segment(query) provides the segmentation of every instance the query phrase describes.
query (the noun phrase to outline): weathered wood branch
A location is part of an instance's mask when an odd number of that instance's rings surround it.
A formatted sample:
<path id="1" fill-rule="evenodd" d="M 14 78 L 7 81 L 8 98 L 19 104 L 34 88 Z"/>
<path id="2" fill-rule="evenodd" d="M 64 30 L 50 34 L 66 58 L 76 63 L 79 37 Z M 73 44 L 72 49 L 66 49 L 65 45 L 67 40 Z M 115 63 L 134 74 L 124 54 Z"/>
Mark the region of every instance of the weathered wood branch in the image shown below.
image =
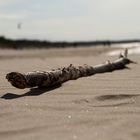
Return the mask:
<path id="1" fill-rule="evenodd" d="M 127 64 L 132 63 L 134 62 L 127 58 L 127 51 L 126 49 L 125 53 L 120 55 L 120 58 L 113 62 L 108 61 L 104 64 L 97 65 L 93 67 L 94 66 L 90 66 L 86 65 L 76 67 L 71 64 L 67 67 L 61 68 L 55 70 L 49 71 L 41 71 L 29 72 L 25 74 L 24 74 L 17 72 L 12 72 L 7 74 L 6 77 L 6 78 L 13 86 L 21 89 L 35 87 L 48 87 L 56 85 L 61 84 L 69 80 L 74 80 L 79 78 L 82 77 L 93 75 L 99 73 L 111 72 L 115 70 L 124 69 L 125 69 Z"/>

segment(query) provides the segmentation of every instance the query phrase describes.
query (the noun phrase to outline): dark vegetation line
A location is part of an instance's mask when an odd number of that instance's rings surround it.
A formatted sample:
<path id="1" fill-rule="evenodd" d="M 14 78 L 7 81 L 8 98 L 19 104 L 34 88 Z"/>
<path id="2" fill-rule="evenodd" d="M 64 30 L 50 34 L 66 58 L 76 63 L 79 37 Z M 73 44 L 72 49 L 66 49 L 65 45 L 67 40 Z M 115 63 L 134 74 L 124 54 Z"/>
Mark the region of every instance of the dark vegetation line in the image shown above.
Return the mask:
<path id="1" fill-rule="evenodd" d="M 84 46 L 82 47 L 89 46 L 96 46 L 100 45 L 109 46 L 113 44 L 128 43 L 133 43 L 140 42 L 140 40 L 139 39 L 127 40 L 116 40 L 118 41 L 113 40 L 109 40 L 93 41 L 84 41 L 68 42 L 56 42 L 48 41 L 34 40 L 22 39 L 18 39 L 16 40 L 7 38 L 3 36 L 0 36 L 0 48 L 6 49 L 4 48 L 18 49 L 39 48 L 58 48 L 75 47 L 79 47 Z"/>

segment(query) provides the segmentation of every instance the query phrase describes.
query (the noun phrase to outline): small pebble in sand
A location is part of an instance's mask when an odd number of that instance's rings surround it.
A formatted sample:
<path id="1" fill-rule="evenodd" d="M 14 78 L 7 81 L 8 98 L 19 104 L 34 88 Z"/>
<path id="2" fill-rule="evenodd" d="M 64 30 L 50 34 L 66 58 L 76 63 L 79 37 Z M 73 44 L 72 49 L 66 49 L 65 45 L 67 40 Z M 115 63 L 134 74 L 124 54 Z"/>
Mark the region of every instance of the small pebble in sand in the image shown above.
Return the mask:
<path id="1" fill-rule="evenodd" d="M 99 135 L 98 132 L 95 132 L 95 135 L 98 136 Z"/>
<path id="2" fill-rule="evenodd" d="M 70 119 L 73 117 L 70 115 L 67 117 Z"/>
<path id="3" fill-rule="evenodd" d="M 73 135 L 73 139 L 77 139 L 77 136 L 75 135 Z"/>

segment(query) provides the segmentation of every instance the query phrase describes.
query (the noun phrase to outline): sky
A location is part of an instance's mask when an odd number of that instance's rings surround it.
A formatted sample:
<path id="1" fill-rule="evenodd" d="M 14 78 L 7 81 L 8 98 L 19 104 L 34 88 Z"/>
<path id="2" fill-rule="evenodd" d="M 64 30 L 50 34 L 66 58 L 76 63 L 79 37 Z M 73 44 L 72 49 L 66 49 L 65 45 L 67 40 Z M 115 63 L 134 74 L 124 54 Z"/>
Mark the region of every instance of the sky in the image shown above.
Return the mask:
<path id="1" fill-rule="evenodd" d="M 4 36 L 10 38 L 19 39 L 17 38 L 32 39 L 36 39 L 56 41 L 82 41 L 105 40 L 134 39 L 140 39 L 140 14 L 139 16 L 140 10 L 140 0 L 0 0 L 0 36 Z"/>

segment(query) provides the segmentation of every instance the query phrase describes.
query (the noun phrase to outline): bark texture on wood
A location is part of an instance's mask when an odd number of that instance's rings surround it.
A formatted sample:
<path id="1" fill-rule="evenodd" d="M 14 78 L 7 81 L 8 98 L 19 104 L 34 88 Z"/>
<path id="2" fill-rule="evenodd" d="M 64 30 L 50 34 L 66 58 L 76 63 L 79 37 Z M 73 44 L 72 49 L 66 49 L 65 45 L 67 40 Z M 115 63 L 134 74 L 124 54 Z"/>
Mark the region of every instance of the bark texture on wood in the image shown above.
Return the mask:
<path id="1" fill-rule="evenodd" d="M 13 86 L 21 89 L 35 87 L 48 87 L 56 85 L 61 84 L 69 80 L 74 80 L 79 78 L 82 77 L 93 75 L 99 73 L 111 72 L 115 70 L 122 69 L 126 68 L 126 65 L 133 62 L 127 58 L 127 49 L 124 54 L 125 55 L 120 55 L 120 58 L 113 62 L 108 61 L 104 64 L 102 64 L 94 66 L 82 65 L 84 66 L 78 66 L 76 67 L 71 64 L 67 67 L 61 68 L 55 70 L 49 71 L 39 71 L 29 72 L 25 74 L 24 74 L 17 72 L 12 72 L 7 74 L 6 77 L 6 78 Z"/>

